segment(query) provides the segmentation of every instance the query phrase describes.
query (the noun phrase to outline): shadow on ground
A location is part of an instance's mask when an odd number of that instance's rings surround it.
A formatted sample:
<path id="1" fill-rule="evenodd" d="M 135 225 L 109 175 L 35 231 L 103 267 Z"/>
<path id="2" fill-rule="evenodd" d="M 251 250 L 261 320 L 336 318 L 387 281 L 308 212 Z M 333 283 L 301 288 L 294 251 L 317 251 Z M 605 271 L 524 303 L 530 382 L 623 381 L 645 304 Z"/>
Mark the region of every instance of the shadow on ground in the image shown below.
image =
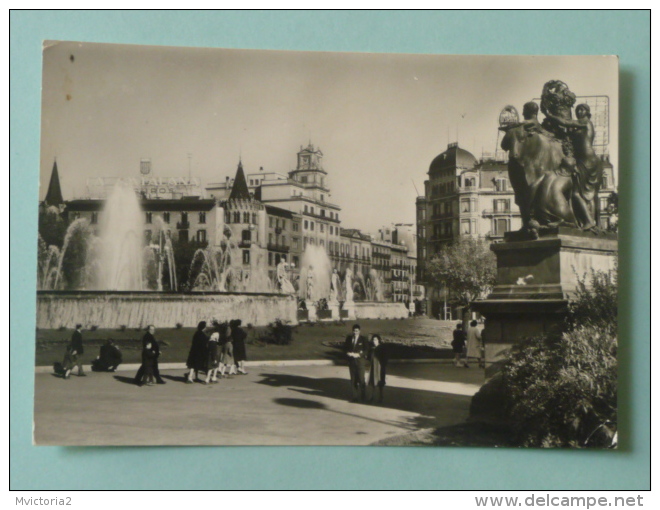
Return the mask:
<path id="1" fill-rule="evenodd" d="M 463 395 L 408 388 L 391 387 L 386 386 L 384 390 L 384 403 L 374 404 L 369 403 L 370 389 L 367 389 L 367 402 L 355 406 L 366 405 L 403 411 L 419 415 L 407 418 L 405 428 L 416 430 L 423 428 L 436 427 L 457 422 L 456 416 L 462 418 L 468 408 L 471 397 Z M 272 373 L 261 373 L 262 380 L 256 383 L 276 387 L 288 387 L 288 389 L 305 395 L 348 401 L 352 396 L 350 381 L 340 378 L 314 378 L 296 375 Z M 326 405 L 320 402 L 304 399 L 287 399 L 274 399 L 278 404 L 296 407 L 327 409 Z"/>

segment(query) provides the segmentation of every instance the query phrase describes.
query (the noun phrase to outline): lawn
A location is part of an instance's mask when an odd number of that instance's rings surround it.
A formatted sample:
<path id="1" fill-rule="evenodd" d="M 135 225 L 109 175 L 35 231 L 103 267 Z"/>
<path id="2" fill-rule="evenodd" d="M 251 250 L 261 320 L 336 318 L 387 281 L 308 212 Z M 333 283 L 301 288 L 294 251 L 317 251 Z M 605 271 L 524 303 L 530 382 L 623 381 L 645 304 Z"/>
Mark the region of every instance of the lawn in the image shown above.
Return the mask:
<path id="1" fill-rule="evenodd" d="M 248 334 L 247 345 L 248 360 L 254 361 L 271 360 L 297 360 L 318 359 L 335 360 L 344 359 L 340 347 L 354 322 L 323 322 L 297 325 L 293 332 L 293 340 L 289 346 L 271 345 L 264 340 L 268 333 L 268 327 L 244 328 Z M 386 343 L 390 344 L 390 356 L 396 359 L 447 359 L 452 357 L 450 345 L 451 333 L 455 323 L 422 318 L 397 320 L 360 320 L 362 333 L 369 336 L 379 332 Z M 99 347 L 109 338 L 113 339 L 122 351 L 125 363 L 140 363 L 142 330 L 128 328 L 123 330 L 102 329 L 83 331 L 85 350 L 83 361 L 87 364 L 98 355 Z M 39 329 L 36 333 L 36 366 L 47 366 L 62 360 L 66 345 L 72 334 L 71 330 L 49 330 Z M 161 363 L 186 361 L 194 329 L 190 328 L 163 328 L 157 330 L 155 336 L 161 343 Z"/>

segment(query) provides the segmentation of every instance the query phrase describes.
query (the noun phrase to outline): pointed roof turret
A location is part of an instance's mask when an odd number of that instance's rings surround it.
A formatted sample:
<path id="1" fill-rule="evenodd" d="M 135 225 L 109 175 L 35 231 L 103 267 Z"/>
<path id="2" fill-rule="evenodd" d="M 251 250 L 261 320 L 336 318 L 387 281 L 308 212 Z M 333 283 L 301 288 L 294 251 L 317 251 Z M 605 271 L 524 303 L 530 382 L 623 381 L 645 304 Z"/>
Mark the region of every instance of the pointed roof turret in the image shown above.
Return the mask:
<path id="1" fill-rule="evenodd" d="M 232 200 L 241 199 L 248 200 L 251 198 L 250 195 L 241 160 L 239 162 L 236 174 L 230 195 L 228 200 Z"/>
<path id="2" fill-rule="evenodd" d="M 55 159 L 52 171 L 48 189 L 44 202 L 51 206 L 59 206 L 64 202 L 62 194 L 61 189 L 57 165 L 57 163 Z"/>

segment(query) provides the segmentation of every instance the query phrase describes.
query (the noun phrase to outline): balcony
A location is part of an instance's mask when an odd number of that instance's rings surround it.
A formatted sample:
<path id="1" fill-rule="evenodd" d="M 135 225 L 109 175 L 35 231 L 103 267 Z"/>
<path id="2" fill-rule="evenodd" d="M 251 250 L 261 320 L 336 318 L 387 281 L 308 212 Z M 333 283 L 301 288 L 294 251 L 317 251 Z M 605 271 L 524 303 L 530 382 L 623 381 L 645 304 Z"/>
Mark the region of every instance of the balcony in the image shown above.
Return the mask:
<path id="1" fill-rule="evenodd" d="M 479 188 L 477 187 L 479 186 L 461 186 L 457 188 L 458 192 L 462 192 L 460 193 L 467 192 L 477 192 Z"/>
<path id="2" fill-rule="evenodd" d="M 283 253 L 289 252 L 290 248 L 288 245 L 271 243 L 267 243 L 267 249 L 270 251 L 282 252 Z"/>
<path id="3" fill-rule="evenodd" d="M 185 220 L 187 221 L 180 221 L 176 223 L 176 228 L 179 230 L 185 230 L 190 228 L 190 224 L 189 221 Z"/>
<path id="4" fill-rule="evenodd" d="M 489 209 L 485 209 L 481 212 L 483 216 L 508 215 L 519 215 L 519 211 L 515 211 L 511 209 L 513 208 L 508 207 L 510 208 Z"/>
<path id="5" fill-rule="evenodd" d="M 256 241 L 254 240 L 249 240 L 243 239 L 238 242 L 239 249 L 240 248 L 250 248 L 252 244 L 256 244 Z"/>

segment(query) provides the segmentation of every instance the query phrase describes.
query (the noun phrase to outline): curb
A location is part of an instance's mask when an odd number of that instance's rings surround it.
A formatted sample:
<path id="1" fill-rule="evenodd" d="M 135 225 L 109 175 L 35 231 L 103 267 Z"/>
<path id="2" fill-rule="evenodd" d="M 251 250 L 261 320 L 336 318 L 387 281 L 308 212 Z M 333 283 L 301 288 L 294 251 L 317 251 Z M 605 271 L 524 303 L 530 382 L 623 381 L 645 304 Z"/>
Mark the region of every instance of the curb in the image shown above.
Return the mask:
<path id="1" fill-rule="evenodd" d="M 245 367 L 275 367 L 298 366 L 326 366 L 345 365 L 344 362 L 336 362 L 332 360 L 313 359 L 311 360 L 277 360 L 249 361 L 245 362 Z M 435 363 L 439 364 L 446 363 L 451 363 L 453 359 L 407 359 L 398 360 L 394 359 L 389 361 L 390 364 L 430 364 Z M 159 370 L 187 370 L 186 363 L 159 363 Z M 117 372 L 130 371 L 137 371 L 141 365 L 140 363 L 129 363 L 120 365 Z M 35 366 L 35 373 L 49 373 L 53 372 L 53 366 Z M 92 372 L 91 365 L 83 365 L 83 369 L 87 372 Z"/>

